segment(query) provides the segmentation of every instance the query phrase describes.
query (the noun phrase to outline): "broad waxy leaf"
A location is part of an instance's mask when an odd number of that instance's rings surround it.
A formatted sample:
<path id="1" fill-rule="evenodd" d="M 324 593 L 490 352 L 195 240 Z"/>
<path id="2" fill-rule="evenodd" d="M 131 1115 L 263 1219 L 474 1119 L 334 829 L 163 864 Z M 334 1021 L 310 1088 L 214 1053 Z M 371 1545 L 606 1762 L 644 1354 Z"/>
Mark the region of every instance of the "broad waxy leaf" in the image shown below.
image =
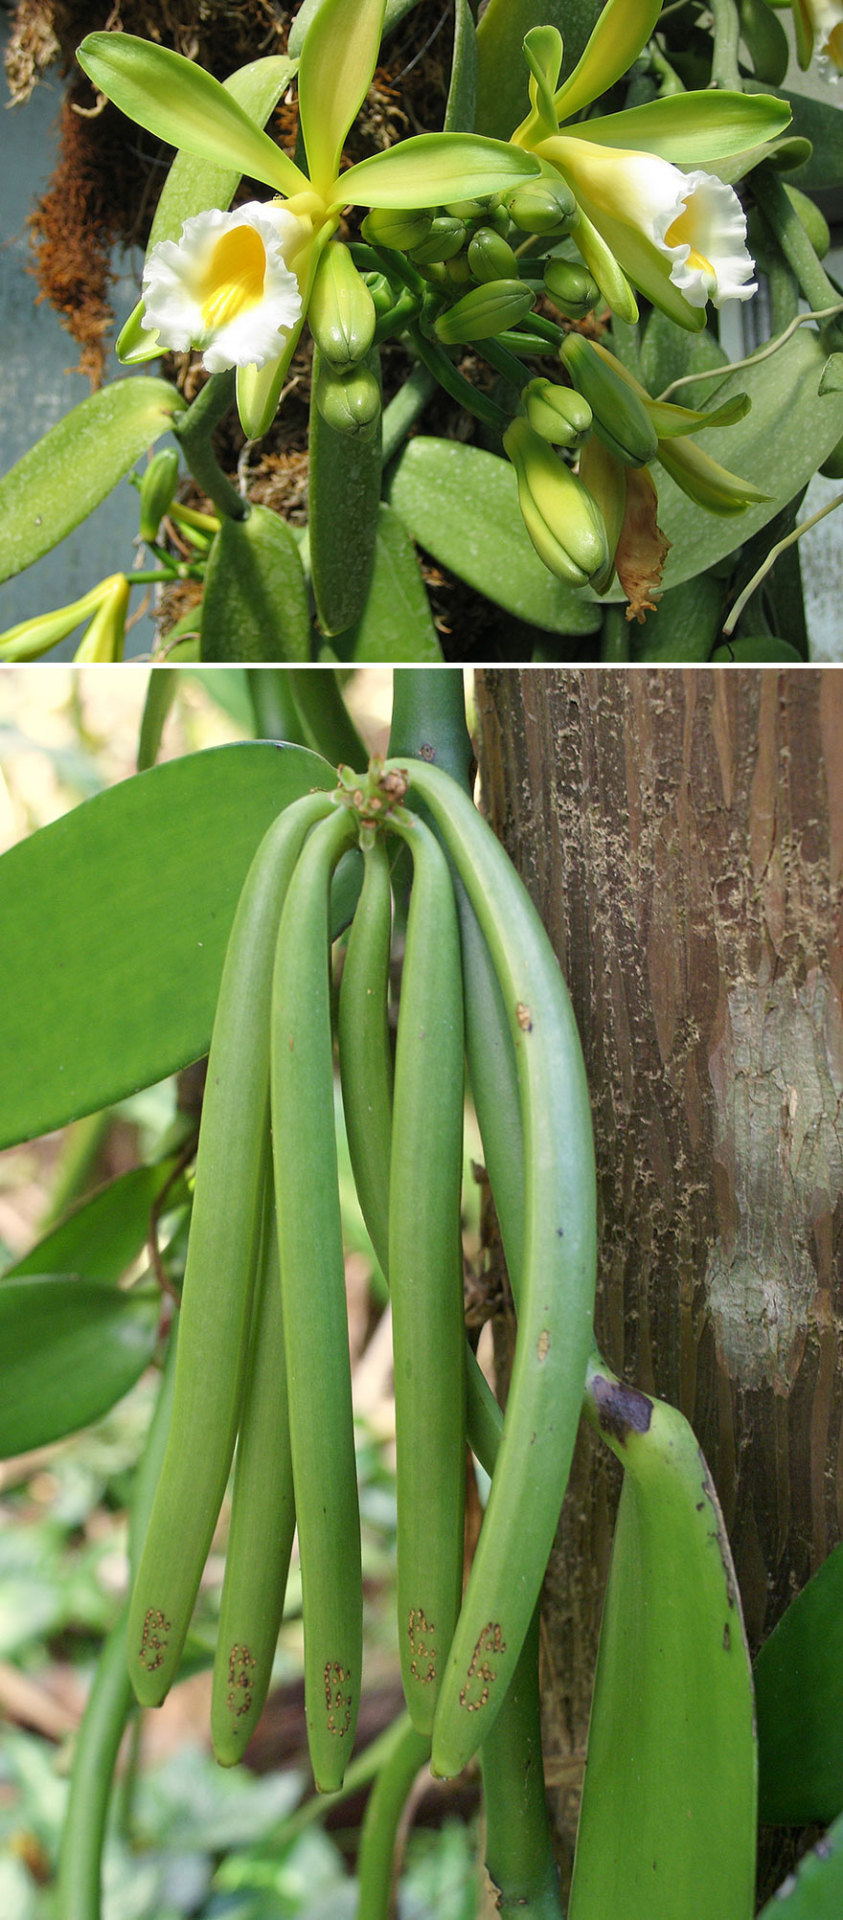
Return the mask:
<path id="1" fill-rule="evenodd" d="M 384 0 L 325 0 L 306 35 L 301 53 L 299 83 L 300 120 L 311 179 L 318 193 L 327 194 L 339 171 L 343 142 L 368 91 L 375 69 L 383 28 Z"/>
<path id="2" fill-rule="evenodd" d="M 78 1204 L 62 1222 L 43 1237 L 3 1275 L 0 1282 L 29 1275 L 73 1275 L 98 1284 L 116 1284 L 142 1250 L 148 1237 L 151 1207 L 173 1172 L 172 1158 L 153 1166 L 133 1168 Z"/>
<path id="3" fill-rule="evenodd" d="M 669 587 L 709 568 L 765 526 L 803 488 L 843 435 L 843 393 L 817 394 L 826 356 L 815 332 L 803 327 L 779 351 L 758 365 L 741 368 L 716 387 L 718 404 L 742 390 L 751 397 L 751 411 L 737 426 L 706 431 L 704 451 L 720 464 L 753 483 L 771 497 L 728 521 L 707 515 L 680 491 L 661 467 L 655 469 L 659 494 L 659 523 L 671 544 L 663 584 Z"/>
<path id="4" fill-rule="evenodd" d="M 838 1546 L 795 1598 L 763 1646 L 756 1660 L 755 1679 L 759 1737 L 759 1818 L 766 1823 L 788 1825 L 828 1824 L 843 1810 L 843 1546 Z"/>
<path id="5" fill-rule="evenodd" d="M 335 646 L 340 657 L 358 663 L 382 661 L 395 663 L 420 664 L 441 661 L 442 651 L 413 545 L 398 515 L 382 501 L 378 508 L 374 565 L 364 612 L 355 627 L 336 637 Z"/>
<path id="6" fill-rule="evenodd" d="M 789 1876 L 760 1914 L 759 1920 L 838 1920 L 843 1906 L 843 1817 L 841 1817 L 810 1852 L 799 1862 L 794 1875 Z"/>
<path id="7" fill-rule="evenodd" d="M 103 32 L 88 34 L 77 52 L 77 60 L 95 87 L 130 118 L 176 149 L 183 149 L 218 165 L 222 162 L 288 196 L 309 188 L 307 178 L 259 127 L 219 81 L 179 54 L 133 35 Z"/>
<path id="8" fill-rule="evenodd" d="M 213 544 L 206 571 L 202 608 L 201 653 L 203 661 L 266 663 L 309 660 L 311 635 L 309 602 L 298 547 L 289 527 L 275 511 L 254 504 L 244 520 L 224 519 Z"/>
<path id="9" fill-rule="evenodd" d="M 337 186 L 336 205 L 358 204 L 373 208 L 413 209 L 490 195 L 516 185 L 518 181 L 538 175 L 538 164 L 531 154 L 471 134 L 424 134 L 411 137 L 390 150 L 370 156 L 342 174 Z"/>
<path id="10" fill-rule="evenodd" d="M 245 743 L 186 756 L 115 785 L 14 847 L 0 859 L 0 1053 L 4 1062 L 0 1091 L 0 1146 L 31 1138 L 165 1077 L 207 1051 L 226 943 L 243 880 L 261 837 L 284 806 L 314 788 L 332 788 L 335 773 L 321 758 L 300 747 Z M 348 868 L 338 876 L 337 911 L 353 902 L 356 872 Z"/>
<path id="11" fill-rule="evenodd" d="M 89 396 L 62 418 L 0 479 L 0 581 L 16 575 L 52 549 L 94 510 L 143 453 L 169 427 L 186 405 L 180 394 L 166 381 L 140 376 L 114 382 Z"/>
<path id="12" fill-rule="evenodd" d="M 467 584 L 518 617 L 553 633 L 585 634 L 598 630 L 602 616 L 594 601 L 567 587 L 544 567 L 531 544 L 518 508 L 516 476 L 510 462 L 462 443 L 419 435 L 410 441 L 393 468 L 385 496 L 413 538 Z"/>
<path id="13" fill-rule="evenodd" d="M 4 1355 L 4 1389 L 0 1406 L 0 1456 L 7 1458 L 62 1438 L 101 1417 L 137 1380 L 153 1356 L 160 1306 L 158 1288 L 123 1292 L 109 1285 L 54 1276 L 5 1281 L 0 1287 L 0 1341 Z"/>

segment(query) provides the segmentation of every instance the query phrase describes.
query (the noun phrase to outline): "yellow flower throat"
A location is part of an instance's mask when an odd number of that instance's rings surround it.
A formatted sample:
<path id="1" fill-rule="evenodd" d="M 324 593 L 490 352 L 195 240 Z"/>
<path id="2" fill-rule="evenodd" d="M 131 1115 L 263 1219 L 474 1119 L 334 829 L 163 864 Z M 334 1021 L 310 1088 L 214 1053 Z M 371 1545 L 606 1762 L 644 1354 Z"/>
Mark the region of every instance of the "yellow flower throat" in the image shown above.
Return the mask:
<path id="1" fill-rule="evenodd" d="M 715 270 L 712 264 L 693 244 L 693 221 L 690 205 L 686 204 L 682 212 L 672 223 L 665 233 L 664 240 L 668 247 L 688 245 L 690 249 L 688 263 L 694 269 L 716 280 Z"/>
<path id="2" fill-rule="evenodd" d="M 224 233 L 216 242 L 199 291 L 203 323 L 209 328 L 217 329 L 229 323 L 260 302 L 263 297 L 266 257 L 263 239 L 251 226 L 243 225 Z"/>

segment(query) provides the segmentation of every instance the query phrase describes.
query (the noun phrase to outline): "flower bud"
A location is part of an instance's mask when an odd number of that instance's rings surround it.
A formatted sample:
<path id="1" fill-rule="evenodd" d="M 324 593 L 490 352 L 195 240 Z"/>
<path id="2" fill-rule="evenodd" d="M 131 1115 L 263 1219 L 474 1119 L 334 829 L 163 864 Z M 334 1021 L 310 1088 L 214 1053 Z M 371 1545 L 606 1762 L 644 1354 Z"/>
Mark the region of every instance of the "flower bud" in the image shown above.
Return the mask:
<path id="1" fill-rule="evenodd" d="M 154 455 L 143 474 L 140 492 L 139 538 L 144 545 L 151 545 L 156 541 L 161 521 L 171 505 L 179 471 L 179 457 L 176 448 L 165 448 Z"/>
<path id="2" fill-rule="evenodd" d="M 333 241 L 324 252 L 317 268 L 308 308 L 308 321 L 312 335 L 323 358 L 339 371 L 356 365 L 368 351 L 374 337 L 376 314 L 372 295 L 355 266 L 348 248 L 341 242 Z"/>
<path id="3" fill-rule="evenodd" d="M 561 312 L 571 319 L 582 319 L 596 304 L 601 297 L 599 288 L 592 276 L 584 267 L 566 260 L 550 258 L 545 267 L 544 283 L 547 294 Z"/>
<path id="4" fill-rule="evenodd" d="M 557 384 L 544 377 L 536 377 L 523 389 L 522 396 L 528 421 L 534 431 L 551 444 L 571 448 L 579 446 L 590 432 L 592 424 L 592 411 L 587 401 L 577 391 Z"/>
<path id="5" fill-rule="evenodd" d="M 571 586 L 583 586 L 608 563 L 607 537 L 598 507 L 578 478 L 521 416 L 512 421 L 503 436 L 504 449 L 515 467 L 520 510 L 534 548 L 550 571 Z"/>
<path id="6" fill-rule="evenodd" d="M 658 437 L 644 403 L 604 357 L 580 334 L 570 334 L 560 350 L 560 356 L 580 394 L 587 399 L 592 409 L 594 430 L 617 459 L 630 466 L 644 466 L 658 454 Z"/>
<path id="7" fill-rule="evenodd" d="M 381 412 L 381 397 L 379 384 L 374 374 L 365 365 L 359 365 L 345 372 L 339 372 L 325 364 L 320 370 L 315 389 L 316 405 L 323 419 L 334 431 L 367 440 L 375 436 Z"/>
<path id="8" fill-rule="evenodd" d="M 513 249 L 505 239 L 492 227 L 484 226 L 475 232 L 468 246 L 468 265 L 475 280 L 485 283 L 502 279 L 514 279 L 518 277 L 518 261 Z"/>
<path id="9" fill-rule="evenodd" d="M 577 205 L 573 192 L 564 180 L 542 178 L 522 183 L 504 199 L 510 218 L 519 229 L 531 234 L 564 233 L 570 230 L 577 218 Z"/>
<path id="10" fill-rule="evenodd" d="M 467 230 L 464 222 L 452 216 L 442 216 L 434 217 L 428 235 L 411 249 L 413 260 L 419 264 L 433 264 L 450 260 L 462 250 L 466 240 Z"/>
<path id="11" fill-rule="evenodd" d="M 362 223 L 361 230 L 363 238 L 371 244 L 384 246 L 402 252 L 408 252 L 423 241 L 432 226 L 433 216 L 427 209 L 405 211 L 382 208 L 376 208 L 369 211 Z"/>
<path id="12" fill-rule="evenodd" d="M 517 280 L 499 280 L 488 284 L 475 287 L 436 320 L 434 330 L 438 339 L 445 345 L 462 344 L 489 338 L 514 326 L 529 312 L 534 303 L 533 292 Z"/>

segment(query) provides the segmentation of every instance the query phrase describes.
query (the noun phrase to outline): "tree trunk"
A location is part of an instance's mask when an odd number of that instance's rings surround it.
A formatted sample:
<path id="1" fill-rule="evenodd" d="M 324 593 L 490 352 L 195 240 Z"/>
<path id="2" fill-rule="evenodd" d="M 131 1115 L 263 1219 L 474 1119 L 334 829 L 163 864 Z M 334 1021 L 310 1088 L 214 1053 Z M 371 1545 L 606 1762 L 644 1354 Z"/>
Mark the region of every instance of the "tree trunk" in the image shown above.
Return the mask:
<path id="1" fill-rule="evenodd" d="M 679 1405 L 692 1422 L 713 1472 L 729 1528 L 753 1653 L 797 1591 L 840 1539 L 843 1384 L 838 1357 L 843 1296 L 838 1259 L 843 1207 L 843 1047 L 841 917 L 843 858 L 843 675 L 823 670 L 485 670 L 476 687 L 485 806 L 545 920 L 573 995 L 592 1093 L 598 1168 L 600 1255 L 596 1333 L 607 1359 L 626 1379 Z M 597 1637 L 619 1470 L 598 1443 L 583 1435 L 547 1583 L 544 1670 L 548 1774 L 564 1854 L 574 1830 Z M 506 1326 L 502 1321 L 498 1350 L 506 1366 Z"/>

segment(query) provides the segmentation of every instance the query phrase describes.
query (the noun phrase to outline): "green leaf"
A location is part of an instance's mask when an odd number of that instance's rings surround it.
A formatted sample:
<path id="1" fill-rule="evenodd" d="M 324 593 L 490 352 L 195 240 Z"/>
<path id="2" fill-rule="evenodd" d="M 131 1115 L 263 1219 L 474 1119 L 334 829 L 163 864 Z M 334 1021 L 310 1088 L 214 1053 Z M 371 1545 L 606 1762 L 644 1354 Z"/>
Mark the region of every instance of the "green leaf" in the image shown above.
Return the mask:
<path id="1" fill-rule="evenodd" d="M 442 651 L 413 545 L 399 517 L 382 502 L 378 509 L 374 566 L 364 611 L 356 625 L 334 640 L 339 658 L 360 664 L 367 662 L 422 664 L 441 661 Z"/>
<path id="2" fill-rule="evenodd" d="M 95 87 L 131 119 L 176 149 L 184 149 L 219 166 L 220 162 L 289 196 L 309 187 L 306 178 L 217 80 L 182 55 L 135 36 L 111 32 L 89 33 L 78 50 L 76 59 Z"/>
<path id="3" fill-rule="evenodd" d="M 815 99 L 793 88 L 781 90 L 781 98 L 790 106 L 793 116 L 792 133 L 810 141 L 812 150 L 793 181 L 806 193 L 818 188 L 826 189 L 840 183 L 843 178 L 843 144 L 840 133 L 840 107 L 827 99 Z M 754 90 L 753 83 L 749 82 L 750 90 Z"/>
<path id="4" fill-rule="evenodd" d="M 529 153 L 468 134 L 424 134 L 408 138 L 393 149 L 370 156 L 340 176 L 336 205 L 358 204 L 373 208 L 412 209 L 483 197 L 507 189 L 526 177 L 536 177 L 539 163 Z"/>
<path id="5" fill-rule="evenodd" d="M 310 419 L 309 526 L 310 567 L 318 617 L 323 633 L 330 638 L 346 632 L 363 615 L 374 566 L 378 503 L 381 489 L 381 449 L 380 430 L 371 438 L 340 432 L 326 422 L 316 403 L 321 357 L 314 347 Z M 361 363 L 379 378 L 379 354 L 375 347 Z"/>
<path id="6" fill-rule="evenodd" d="M 0 1410 L 0 1456 L 7 1457 L 50 1443 L 97 1420 L 127 1392 L 147 1366 L 154 1350 L 160 1306 L 158 1289 L 124 1292 L 111 1286 L 58 1276 L 5 1281 L 0 1288 L 0 1340 L 4 1354 L 4 1388 Z"/>
<path id="7" fill-rule="evenodd" d="M 722 365 L 725 379 L 728 372 L 728 357 L 710 330 L 693 334 L 679 329 L 662 313 L 653 310 L 644 329 L 638 372 L 639 379 L 651 395 L 656 396 L 675 379 Z M 718 382 L 710 380 L 670 397 L 671 402 L 681 401 L 683 406 L 705 407 L 719 390 Z"/>
<path id="8" fill-rule="evenodd" d="M 759 83 L 779 87 L 784 79 L 789 65 L 790 50 L 786 34 L 767 0 L 740 0 L 741 35 L 750 54 L 756 79 Z"/>
<path id="9" fill-rule="evenodd" d="M 762 1647 L 754 1666 L 759 1739 L 759 1817 L 764 1823 L 799 1826 L 830 1822 L 843 1810 L 843 1546 L 837 1546 L 794 1600 Z"/>
<path id="10" fill-rule="evenodd" d="M 665 586 L 674 586 L 699 571 L 705 571 L 768 524 L 789 500 L 802 490 L 843 434 L 843 393 L 817 394 L 826 356 L 816 333 L 803 327 L 773 355 L 754 366 L 744 366 L 716 388 L 719 403 L 742 389 L 752 400 L 751 412 L 736 427 L 711 429 L 706 435 L 706 451 L 718 462 L 751 481 L 771 497 L 765 502 L 753 506 L 729 522 L 710 517 L 689 500 L 661 468 L 657 472 L 660 526 L 671 543 L 665 573 Z"/>
<path id="11" fill-rule="evenodd" d="M 0 479 L 0 581 L 14 576 L 52 549 L 94 510 L 143 453 L 170 426 L 186 404 L 175 388 L 165 381 L 137 376 L 110 384 L 88 397 L 61 419 Z"/>
<path id="12" fill-rule="evenodd" d="M 838 1920 L 843 1904 L 843 1818 L 840 1818 L 811 1852 L 805 1855 L 798 1865 L 795 1873 L 786 1880 L 760 1914 L 759 1920 Z"/>
<path id="13" fill-rule="evenodd" d="M 843 391 L 843 352 L 838 351 L 830 354 L 823 369 L 818 390 L 819 394 L 836 393 Z"/>
<path id="14" fill-rule="evenodd" d="M 585 634 L 597 631 L 603 615 L 596 603 L 562 584 L 543 565 L 532 546 L 518 508 L 516 476 L 510 463 L 473 446 L 420 435 L 410 441 L 393 468 L 385 496 L 412 537 L 441 563 L 478 592 L 524 620 L 553 633 Z"/>
<path id="15" fill-rule="evenodd" d="M 784 131 L 791 117 L 788 104 L 772 96 L 708 90 L 668 96 L 616 114 L 594 118 L 567 131 L 573 136 L 607 146 L 646 150 L 681 166 L 696 166 L 714 162 L 765 143 Z"/>
<path id="16" fill-rule="evenodd" d="M 164 1077 L 207 1052 L 226 942 L 246 872 L 262 835 L 283 807 L 308 790 L 333 786 L 335 773 L 318 757 L 301 748 L 242 743 L 184 757 L 117 784 L 15 846 L 0 859 L 0 1053 L 5 1063 L 0 1088 L 0 1146 L 30 1138 L 104 1107 Z"/>
<path id="17" fill-rule="evenodd" d="M 78 1204 L 60 1224 L 37 1242 L 31 1251 L 8 1268 L 0 1283 L 30 1275 L 74 1275 L 99 1284 L 116 1284 L 142 1250 L 148 1238 L 151 1208 L 173 1172 L 174 1161 L 170 1158 L 156 1165 L 132 1169 Z"/>
<path id="18" fill-rule="evenodd" d="M 643 626 L 633 633 L 631 643 L 632 658 L 637 662 L 696 663 L 708 662 L 727 610 L 725 584 L 702 572 L 661 595 L 655 613 L 648 613 Z"/>
<path id="19" fill-rule="evenodd" d="M 712 663 L 738 665 L 751 663 L 782 664 L 802 664 L 803 657 L 798 650 L 789 643 L 771 636 L 763 636 L 758 638 L 738 638 L 715 649 L 711 656 Z"/>
<path id="20" fill-rule="evenodd" d="M 345 137 L 368 91 L 376 66 L 383 26 L 384 0 L 324 0 L 304 39 L 301 54 L 299 80 L 300 121 L 311 179 L 317 192 L 327 196 L 338 174 Z"/>
<path id="21" fill-rule="evenodd" d="M 311 639 L 309 602 L 298 547 L 289 527 L 275 511 L 254 504 L 244 520 L 224 519 L 211 549 L 206 572 L 202 607 L 201 654 L 203 661 L 267 663 L 309 660 Z"/>
<path id="22" fill-rule="evenodd" d="M 478 68 L 477 35 L 469 0 L 456 0 L 455 9 L 454 42 L 450 83 L 443 124 L 444 132 L 471 132 L 475 126 Z"/>

